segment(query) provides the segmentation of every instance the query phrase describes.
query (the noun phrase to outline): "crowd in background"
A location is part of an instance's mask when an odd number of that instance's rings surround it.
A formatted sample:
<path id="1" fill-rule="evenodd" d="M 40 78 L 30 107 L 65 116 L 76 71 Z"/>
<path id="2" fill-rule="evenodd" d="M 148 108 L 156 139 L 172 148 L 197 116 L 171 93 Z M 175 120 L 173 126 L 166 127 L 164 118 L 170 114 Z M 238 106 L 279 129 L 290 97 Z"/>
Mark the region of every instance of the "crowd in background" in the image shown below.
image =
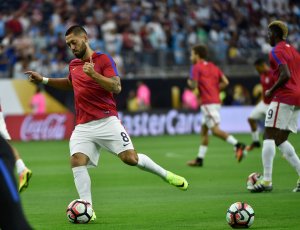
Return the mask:
<path id="1" fill-rule="evenodd" d="M 39 71 L 50 77 L 62 77 L 68 74 L 67 63 L 73 57 L 65 44 L 64 32 L 70 26 L 76 24 L 84 25 L 88 33 L 92 48 L 98 50 L 109 53 L 115 59 L 121 75 L 129 77 L 141 74 L 148 67 L 159 67 L 162 71 L 164 67 L 187 67 L 189 63 L 188 53 L 191 46 L 200 43 L 207 44 L 211 52 L 210 58 L 220 64 L 250 63 L 260 53 L 267 53 L 270 48 L 266 40 L 267 35 L 266 26 L 276 16 L 288 23 L 290 33 L 289 40 L 296 48 L 300 48 L 298 43 L 300 35 L 299 25 L 300 11 L 300 2 L 295 0 L 154 0 L 113 0 L 109 1 L 103 0 L 12 0 L 8 1 L 0 1 L 0 77 L 24 78 L 23 70 L 30 69 Z"/>

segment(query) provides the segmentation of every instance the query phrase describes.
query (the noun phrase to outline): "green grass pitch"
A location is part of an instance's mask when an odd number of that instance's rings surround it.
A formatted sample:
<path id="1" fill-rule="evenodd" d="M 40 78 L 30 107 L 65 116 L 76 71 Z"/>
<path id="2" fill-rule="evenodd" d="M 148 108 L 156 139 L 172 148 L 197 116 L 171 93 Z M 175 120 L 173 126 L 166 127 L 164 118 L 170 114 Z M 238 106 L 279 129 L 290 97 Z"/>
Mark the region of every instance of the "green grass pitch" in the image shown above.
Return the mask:
<path id="1" fill-rule="evenodd" d="M 13 146 L 17 147 L 27 165 L 32 169 L 33 173 L 29 188 L 21 196 L 23 205 L 26 216 L 34 228 L 39 230 L 68 229 L 140 230 L 157 229 L 169 230 L 180 229 L 230 229 L 225 219 L 226 209 L 233 203 L 237 201 L 248 202 L 255 210 L 255 220 L 251 229 L 299 229 L 300 219 L 300 193 L 291 193 L 296 184 L 297 174 L 281 155 L 278 150 L 274 162 L 273 182 L 274 188 L 272 193 L 251 194 L 246 189 L 246 179 L 249 174 L 256 171 L 262 172 L 261 149 L 253 151 L 239 164 L 234 157 L 232 146 L 216 138 L 211 138 L 203 168 L 191 168 L 186 165 L 186 161 L 194 158 L 197 152 L 199 144 L 199 135 L 188 135 L 186 136 L 169 136 L 133 138 L 134 145 L 138 151 L 146 154 L 162 166 L 169 170 L 186 177 L 190 184 L 188 191 L 184 192 L 166 183 L 158 177 L 152 174 L 124 164 L 116 157 L 106 151 L 102 151 L 98 168 L 90 169 L 92 181 L 93 207 L 97 215 L 97 221 L 84 225 L 77 225 L 69 223 L 66 216 L 66 208 L 69 202 L 78 197 L 69 163 L 68 141 L 38 142 L 14 142 Z M 291 135 L 290 140 L 294 145 L 296 150 L 300 153 L 299 135 Z M 235 135 L 241 140 L 249 143 L 251 139 L 249 135 Z"/>

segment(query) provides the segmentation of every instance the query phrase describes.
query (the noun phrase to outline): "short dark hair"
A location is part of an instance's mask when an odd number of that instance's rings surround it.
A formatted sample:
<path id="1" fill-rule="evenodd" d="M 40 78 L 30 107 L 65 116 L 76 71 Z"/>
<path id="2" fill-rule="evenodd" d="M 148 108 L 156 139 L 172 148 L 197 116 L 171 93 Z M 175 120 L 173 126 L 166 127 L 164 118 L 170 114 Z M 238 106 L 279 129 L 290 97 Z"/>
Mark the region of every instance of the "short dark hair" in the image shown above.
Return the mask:
<path id="1" fill-rule="evenodd" d="M 86 31 L 82 26 L 78 25 L 74 25 L 72 26 L 66 31 L 65 36 L 67 36 L 72 33 L 76 35 L 81 34 L 83 33 L 87 35 L 87 32 Z"/>
<path id="2" fill-rule="evenodd" d="M 199 44 L 201 45 L 197 45 L 192 48 L 192 49 L 196 55 L 197 55 L 201 58 L 206 59 L 208 54 L 207 47 L 205 45 Z"/>
<path id="3" fill-rule="evenodd" d="M 266 61 L 264 58 L 259 58 L 255 60 L 254 65 L 261 65 L 267 62 Z"/>

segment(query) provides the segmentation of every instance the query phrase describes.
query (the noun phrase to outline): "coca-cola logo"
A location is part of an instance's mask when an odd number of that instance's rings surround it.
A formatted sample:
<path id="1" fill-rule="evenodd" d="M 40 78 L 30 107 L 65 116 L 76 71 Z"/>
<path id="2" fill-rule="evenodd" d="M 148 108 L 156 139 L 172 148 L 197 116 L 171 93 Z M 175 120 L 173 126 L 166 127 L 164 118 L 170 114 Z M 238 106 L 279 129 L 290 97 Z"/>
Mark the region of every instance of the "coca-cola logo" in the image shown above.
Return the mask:
<path id="1" fill-rule="evenodd" d="M 27 141 L 32 140 L 50 140 L 50 139 L 54 140 L 63 139 L 65 134 L 66 127 L 65 126 L 65 121 L 67 120 L 67 116 L 64 114 L 51 114 L 41 119 L 36 119 L 36 118 L 32 116 L 26 116 L 22 123 L 20 132 L 21 140 Z"/>

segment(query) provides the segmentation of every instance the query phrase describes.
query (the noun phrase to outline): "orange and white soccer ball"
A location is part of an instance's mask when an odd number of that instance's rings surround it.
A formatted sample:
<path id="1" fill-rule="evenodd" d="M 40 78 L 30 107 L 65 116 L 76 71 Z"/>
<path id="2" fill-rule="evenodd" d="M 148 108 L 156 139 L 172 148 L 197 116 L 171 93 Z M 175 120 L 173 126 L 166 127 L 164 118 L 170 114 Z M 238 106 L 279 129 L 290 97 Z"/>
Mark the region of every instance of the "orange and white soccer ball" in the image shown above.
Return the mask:
<path id="1" fill-rule="evenodd" d="M 92 207 L 90 203 L 84 200 L 80 199 L 75 199 L 77 200 L 74 200 L 68 205 L 66 213 L 67 215 L 68 220 L 73 223 L 81 223 L 79 224 L 87 223 L 91 220 L 93 213 L 93 211 Z"/>
<path id="2" fill-rule="evenodd" d="M 233 228 L 248 228 L 253 224 L 254 220 L 254 211 L 252 207 L 248 204 L 244 202 L 234 202 L 228 209 L 226 215 L 226 219 L 228 224 Z"/>

